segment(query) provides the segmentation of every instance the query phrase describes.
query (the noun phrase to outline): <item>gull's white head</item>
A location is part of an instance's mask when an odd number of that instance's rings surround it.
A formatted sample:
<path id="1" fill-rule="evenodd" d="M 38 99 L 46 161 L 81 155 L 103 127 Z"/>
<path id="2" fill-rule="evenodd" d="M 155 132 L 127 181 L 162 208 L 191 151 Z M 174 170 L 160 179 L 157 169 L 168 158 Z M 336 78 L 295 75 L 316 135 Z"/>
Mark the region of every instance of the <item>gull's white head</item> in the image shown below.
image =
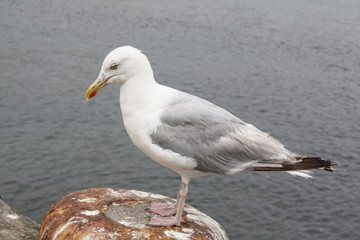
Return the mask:
<path id="1" fill-rule="evenodd" d="M 104 87 L 109 84 L 113 83 L 117 83 L 121 85 L 125 84 L 128 81 L 133 78 L 140 77 L 146 74 L 152 74 L 152 70 L 149 62 L 146 56 L 139 50 L 133 47 L 129 46 L 124 46 L 113 50 L 106 56 L 103 62 L 101 70 L 98 77 L 94 82 L 87 90 L 85 96 L 87 100 L 93 97 Z"/>

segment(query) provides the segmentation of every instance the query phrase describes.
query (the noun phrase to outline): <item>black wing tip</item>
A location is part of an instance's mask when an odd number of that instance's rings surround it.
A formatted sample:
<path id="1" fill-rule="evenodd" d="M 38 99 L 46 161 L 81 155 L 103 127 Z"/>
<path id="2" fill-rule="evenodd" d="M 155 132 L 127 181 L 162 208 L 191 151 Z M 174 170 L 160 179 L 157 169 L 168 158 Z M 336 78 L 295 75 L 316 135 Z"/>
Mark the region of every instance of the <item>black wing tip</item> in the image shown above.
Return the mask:
<path id="1" fill-rule="evenodd" d="M 333 172 L 334 172 L 334 169 L 331 168 L 331 166 L 335 166 L 339 164 L 333 162 L 329 160 L 322 159 L 321 157 L 317 156 L 296 156 L 294 157 L 298 160 L 307 161 L 305 160 L 314 161 L 318 161 L 320 162 L 322 166 L 317 169 L 321 169 L 326 171 Z"/>
<path id="2" fill-rule="evenodd" d="M 331 160 L 326 160 L 326 162 L 329 162 L 329 166 L 325 166 L 323 169 L 323 170 L 331 172 L 334 172 L 334 169 L 331 168 L 331 166 L 336 166 L 339 164 L 329 161 Z"/>

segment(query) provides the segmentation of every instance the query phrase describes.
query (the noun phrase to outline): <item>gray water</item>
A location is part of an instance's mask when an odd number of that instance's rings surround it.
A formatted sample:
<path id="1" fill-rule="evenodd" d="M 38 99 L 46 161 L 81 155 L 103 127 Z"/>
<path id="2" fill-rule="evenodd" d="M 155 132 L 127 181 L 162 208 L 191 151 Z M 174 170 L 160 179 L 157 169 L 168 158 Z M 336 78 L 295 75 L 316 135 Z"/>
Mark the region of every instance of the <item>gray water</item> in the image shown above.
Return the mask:
<path id="1" fill-rule="evenodd" d="M 117 1 L 85 0 L 74 1 L 16 0 L 3 0 L 0 5 L 0 194 L 3 199 L 22 213 L 40 222 L 51 205 L 62 196 L 80 189 L 99 187 L 127 188 L 153 192 L 175 197 L 180 181 L 179 176 L 149 159 L 132 144 L 124 128 L 118 103 L 119 91 L 118 86 L 108 86 L 87 104 L 84 97 L 85 91 L 98 75 L 103 59 L 110 50 L 123 45 L 132 45 L 143 50 L 151 62 L 158 82 L 199 96 L 225 108 L 245 121 L 249 122 L 278 139 L 294 152 L 321 156 L 339 163 L 335 172 L 314 171 L 314 179 L 309 180 L 282 173 L 271 173 L 270 180 L 250 172 L 234 176 L 210 176 L 192 180 L 187 202 L 212 217 L 222 225 L 231 239 L 359 239 L 360 233 L 360 135 L 360 1 L 268 0 L 240 1 Z"/>

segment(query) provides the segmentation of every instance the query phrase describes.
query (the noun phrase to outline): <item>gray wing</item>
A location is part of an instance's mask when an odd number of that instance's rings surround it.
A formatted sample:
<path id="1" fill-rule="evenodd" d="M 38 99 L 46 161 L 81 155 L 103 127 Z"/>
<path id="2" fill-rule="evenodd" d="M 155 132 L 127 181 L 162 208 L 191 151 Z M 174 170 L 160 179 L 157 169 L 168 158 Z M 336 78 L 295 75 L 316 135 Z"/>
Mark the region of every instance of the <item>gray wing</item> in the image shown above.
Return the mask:
<path id="1" fill-rule="evenodd" d="M 181 92 L 175 97 L 173 102 L 164 110 L 161 116 L 161 125 L 151 134 L 151 138 L 154 143 L 159 145 L 163 148 L 171 150 L 184 156 L 195 158 L 197 165 L 196 170 L 221 174 L 227 174 L 230 170 L 235 168 L 242 164 L 249 162 L 256 161 L 278 160 L 291 159 L 291 153 L 285 149 L 283 145 L 267 134 L 248 124 L 221 108 L 200 98 Z"/>

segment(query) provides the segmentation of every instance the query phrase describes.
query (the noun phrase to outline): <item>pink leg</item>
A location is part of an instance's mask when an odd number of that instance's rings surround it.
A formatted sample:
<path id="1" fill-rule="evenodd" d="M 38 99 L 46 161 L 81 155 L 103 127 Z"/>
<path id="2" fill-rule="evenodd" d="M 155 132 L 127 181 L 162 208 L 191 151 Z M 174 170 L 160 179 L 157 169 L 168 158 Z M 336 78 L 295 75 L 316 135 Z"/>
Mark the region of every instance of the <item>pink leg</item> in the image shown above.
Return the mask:
<path id="1" fill-rule="evenodd" d="M 176 207 L 176 215 L 174 216 L 160 217 L 152 217 L 150 222 L 149 225 L 154 226 L 175 226 L 173 225 L 179 226 L 181 225 L 182 215 L 184 206 L 188 191 L 188 184 L 190 180 L 189 178 L 182 177 L 182 182 L 179 190 L 178 197 L 175 207 Z"/>
<path id="2" fill-rule="evenodd" d="M 178 201 L 179 203 L 179 195 L 181 191 L 182 185 L 181 183 L 179 190 L 178 191 L 176 202 L 175 204 L 165 203 L 161 203 L 153 202 L 149 210 L 150 211 L 160 215 L 160 216 L 167 217 L 172 216 L 176 214 L 177 206 Z"/>

